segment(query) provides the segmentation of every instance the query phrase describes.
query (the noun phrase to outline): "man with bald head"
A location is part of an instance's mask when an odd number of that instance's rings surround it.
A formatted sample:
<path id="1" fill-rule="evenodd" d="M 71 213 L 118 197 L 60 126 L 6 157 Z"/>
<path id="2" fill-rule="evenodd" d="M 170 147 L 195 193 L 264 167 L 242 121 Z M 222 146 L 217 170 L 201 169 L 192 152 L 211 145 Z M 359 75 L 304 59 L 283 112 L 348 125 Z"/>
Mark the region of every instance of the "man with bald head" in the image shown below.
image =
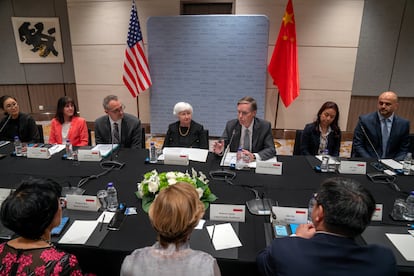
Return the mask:
<path id="1" fill-rule="evenodd" d="M 398 98 L 397 94 L 391 91 L 387 91 L 382 93 L 378 98 L 378 111 L 368 114 L 360 116 L 358 123 L 354 131 L 352 157 L 378 158 L 375 152 L 376 151 L 380 158 L 389 158 L 402 161 L 409 150 L 409 140 L 410 122 L 407 120 L 397 116 L 394 112 L 398 109 Z"/>

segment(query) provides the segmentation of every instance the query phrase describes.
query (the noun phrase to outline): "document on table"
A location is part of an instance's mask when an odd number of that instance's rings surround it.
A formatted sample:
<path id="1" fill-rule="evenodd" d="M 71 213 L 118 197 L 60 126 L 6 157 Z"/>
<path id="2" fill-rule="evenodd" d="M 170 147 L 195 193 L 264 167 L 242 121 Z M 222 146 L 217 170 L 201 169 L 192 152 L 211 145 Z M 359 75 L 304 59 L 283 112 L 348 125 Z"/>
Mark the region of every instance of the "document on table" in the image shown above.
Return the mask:
<path id="1" fill-rule="evenodd" d="M 99 144 L 92 148 L 92 150 L 99 150 L 101 155 L 101 156 L 106 157 L 114 150 L 118 148 L 120 146 L 117 144 Z"/>
<path id="2" fill-rule="evenodd" d="M 392 159 L 381 159 L 380 162 L 389 167 L 393 169 L 403 169 L 403 165 L 400 163 Z"/>
<path id="3" fill-rule="evenodd" d="M 75 220 L 73 223 L 64 235 L 58 242 L 59 243 L 72 244 L 85 244 L 97 226 L 99 222 L 98 220 Z"/>
<path id="4" fill-rule="evenodd" d="M 220 165 L 223 166 L 230 166 L 230 164 L 235 164 L 236 162 L 236 157 L 237 153 L 235 152 L 228 152 L 226 156 L 222 156 L 226 158 L 220 162 Z M 248 168 L 256 168 L 256 162 L 251 162 L 248 164 Z M 265 161 L 267 162 L 277 162 L 277 160 L 276 156 L 269 159 Z"/>
<path id="5" fill-rule="evenodd" d="M 189 160 L 200 162 L 206 162 L 208 154 L 208 150 L 204 149 L 194 148 L 171 147 L 165 147 L 163 150 L 163 154 L 158 157 L 158 160 L 162 161 L 163 159 L 164 161 L 164 155 L 167 154 L 187 155 L 189 156 Z"/>
<path id="6" fill-rule="evenodd" d="M 222 224 L 218 224 L 206 227 L 213 244 L 216 250 L 221 250 L 225 249 L 238 247 L 242 246 L 242 245 L 231 224 L 229 223 L 226 223 Z"/>
<path id="7" fill-rule="evenodd" d="M 4 146 L 10 143 L 10 141 L 0 141 L 0 147 Z"/>
<path id="8" fill-rule="evenodd" d="M 54 145 L 48 149 L 48 150 L 50 154 L 51 155 L 55 154 L 61 151 L 65 148 L 65 145 L 57 144 L 55 145 Z"/>
<path id="9" fill-rule="evenodd" d="M 399 251 L 407 261 L 414 261 L 414 237 L 409 234 L 397 234 L 387 233 L 385 234 L 388 238 Z"/>

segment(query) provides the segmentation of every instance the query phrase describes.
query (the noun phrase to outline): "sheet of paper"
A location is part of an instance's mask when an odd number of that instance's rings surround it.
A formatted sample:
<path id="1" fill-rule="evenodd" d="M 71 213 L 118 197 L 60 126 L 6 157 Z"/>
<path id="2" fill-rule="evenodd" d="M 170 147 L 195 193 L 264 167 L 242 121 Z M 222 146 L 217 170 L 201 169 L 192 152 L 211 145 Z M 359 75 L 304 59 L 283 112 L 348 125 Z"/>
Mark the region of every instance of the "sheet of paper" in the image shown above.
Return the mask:
<path id="1" fill-rule="evenodd" d="M 63 150 L 64 148 L 65 150 L 65 145 L 55 144 L 57 145 L 53 145 L 52 147 L 48 149 L 50 154 L 51 155 L 55 154 Z"/>
<path id="2" fill-rule="evenodd" d="M 385 165 L 393 169 L 403 169 L 403 165 L 400 163 L 392 159 L 382 159 L 379 161 Z"/>
<path id="3" fill-rule="evenodd" d="M 2 203 L 8 196 L 9 196 L 12 190 L 7 188 L 0 188 L 0 207 Z"/>
<path id="4" fill-rule="evenodd" d="M 99 223 L 98 220 L 75 220 L 71 226 L 64 235 L 58 242 L 59 243 L 72 244 L 85 244 L 88 239 L 95 229 Z"/>
<path id="5" fill-rule="evenodd" d="M 388 238 L 399 251 L 407 261 L 414 261 L 414 237 L 409 234 L 395 234 L 387 233 L 385 234 Z"/>
<path id="6" fill-rule="evenodd" d="M 117 144 L 99 144 L 92 148 L 92 150 L 99 150 L 101 154 L 101 156 L 105 157 L 109 155 L 113 149 L 114 150 L 116 149 L 120 146 Z"/>
<path id="7" fill-rule="evenodd" d="M 187 155 L 189 156 L 189 160 L 193 161 L 202 162 L 206 162 L 208 154 L 208 150 L 204 149 L 194 148 L 171 147 L 165 147 L 163 150 L 163 154 L 158 157 L 158 160 L 162 161 L 163 159 L 164 161 L 164 154 L 169 153 L 182 154 Z"/>
<path id="8" fill-rule="evenodd" d="M 208 226 L 206 227 L 213 244 L 216 250 L 221 250 L 225 249 L 238 247 L 242 246 L 242 245 L 231 224 L 230 223 L 227 223 L 223 224 L 217 224 L 214 226 Z M 214 228 L 214 234 L 212 238 L 213 230 Z"/>
<path id="9" fill-rule="evenodd" d="M 109 223 L 114 215 L 115 215 L 115 212 L 104 211 L 99 217 L 98 220 L 97 218 L 98 223 Z"/>
<path id="10" fill-rule="evenodd" d="M 339 160 L 337 160 L 337 157 L 334 157 L 330 156 L 329 160 L 329 164 L 336 164 L 338 163 L 339 165 Z M 316 155 L 315 158 L 316 158 L 320 161 L 322 161 L 322 155 Z"/>
<path id="11" fill-rule="evenodd" d="M 235 164 L 236 162 L 236 152 L 228 152 L 226 156 L 223 156 L 221 163 L 220 164 L 221 166 L 225 166 L 227 167 L 231 165 L 229 164 Z M 256 162 L 250 162 L 248 165 L 249 168 L 256 168 Z M 277 160 L 276 156 L 266 161 L 273 162 L 277 162 Z M 224 158 L 226 159 L 223 160 L 223 157 Z"/>
<path id="12" fill-rule="evenodd" d="M 0 141 L 0 147 L 4 146 L 10 143 L 9 141 Z"/>
<path id="13" fill-rule="evenodd" d="M 199 223 L 198 224 L 198 225 L 194 228 L 199 230 L 203 229 L 204 225 L 206 221 L 204 219 L 200 219 Z"/>

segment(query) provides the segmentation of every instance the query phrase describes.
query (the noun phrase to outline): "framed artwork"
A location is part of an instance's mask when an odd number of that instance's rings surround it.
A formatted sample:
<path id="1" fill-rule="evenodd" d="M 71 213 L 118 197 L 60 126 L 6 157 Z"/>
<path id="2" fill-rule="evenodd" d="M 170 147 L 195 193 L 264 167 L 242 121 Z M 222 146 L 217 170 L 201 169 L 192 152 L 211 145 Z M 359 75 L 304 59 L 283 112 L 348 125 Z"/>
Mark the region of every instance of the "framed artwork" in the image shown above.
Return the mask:
<path id="1" fill-rule="evenodd" d="M 12 24 L 20 63 L 63 63 L 64 61 L 62 44 L 59 20 L 59 17 L 49 17 L 45 18 L 37 17 L 12 17 Z"/>

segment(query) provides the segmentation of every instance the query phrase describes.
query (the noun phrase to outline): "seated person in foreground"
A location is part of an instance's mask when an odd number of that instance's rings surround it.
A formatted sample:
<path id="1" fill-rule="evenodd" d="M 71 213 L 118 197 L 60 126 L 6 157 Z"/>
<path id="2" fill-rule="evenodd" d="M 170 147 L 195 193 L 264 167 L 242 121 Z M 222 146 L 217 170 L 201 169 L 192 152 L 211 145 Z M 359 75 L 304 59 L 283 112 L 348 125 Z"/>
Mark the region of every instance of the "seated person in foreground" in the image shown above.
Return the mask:
<path id="1" fill-rule="evenodd" d="M 68 139 L 73 146 L 88 146 L 88 130 L 86 122 L 84 118 L 79 117 L 76 106 L 72 98 L 66 96 L 62 97 L 58 100 L 56 113 L 54 118 L 52 119 L 49 140 L 49 144 L 64 144 Z"/>
<path id="2" fill-rule="evenodd" d="M 155 275 L 159 276 L 170 275 L 178 275 L 216 276 L 221 274 L 216 261 L 212 256 L 204 252 L 196 250 L 192 250 L 189 245 L 189 238 L 194 228 L 198 223 L 204 213 L 204 205 L 199 199 L 197 191 L 191 184 L 179 182 L 160 191 L 150 207 L 149 212 L 149 217 L 153 227 L 156 231 L 158 235 L 158 240 L 153 246 L 137 249 L 130 255 L 125 258 L 121 268 L 121 276 L 130 275 Z"/>
<path id="3" fill-rule="evenodd" d="M 22 182 L 20 186 L 10 195 L 6 199 L 2 204 L 1 209 L 1 220 L 3 225 L 16 233 L 18 237 L 7 242 L 0 244 L 0 275 L 83 275 L 75 256 L 58 249 L 51 243 L 51 230 L 60 224 L 62 212 L 59 200 L 61 191 L 61 186 L 52 180 L 34 179 L 30 179 Z"/>
<path id="4" fill-rule="evenodd" d="M 104 98 L 103 103 L 104 110 L 107 115 L 102 116 L 95 121 L 95 138 L 96 144 L 120 144 L 120 147 L 140 149 L 142 141 L 141 133 L 142 133 L 140 120 L 135 116 L 124 112 L 126 106 L 114 95 L 110 95 Z"/>
<path id="5" fill-rule="evenodd" d="M 339 156 L 341 137 L 341 131 L 338 125 L 339 115 L 339 109 L 336 103 L 329 101 L 322 105 L 317 114 L 317 119 L 312 123 L 306 125 L 302 133 L 300 147 L 301 155 L 318 155 L 323 154 L 326 149 L 329 155 L 334 156 Z"/>
<path id="6" fill-rule="evenodd" d="M 402 161 L 409 150 L 410 142 L 409 137 L 410 125 L 409 121 L 394 114 L 398 107 L 398 97 L 395 92 L 388 91 L 383 93 L 379 96 L 377 107 L 378 111 L 360 116 L 357 126 L 355 127 L 353 140 L 352 157 L 377 158 L 376 150 L 380 158 L 388 158 Z"/>
<path id="7" fill-rule="evenodd" d="M 19 106 L 17 100 L 13 96 L 5 95 L 0 98 L 0 108 L 5 111 L 5 116 L 0 122 L 0 140 L 13 141 L 15 136 L 18 136 L 21 141 L 29 143 L 35 143 L 40 142 L 40 135 L 34 119 L 30 115 L 20 112 Z"/>
<path id="8" fill-rule="evenodd" d="M 169 125 L 167 133 L 165 138 L 163 147 L 180 147 L 197 148 L 208 149 L 208 139 L 204 132 L 204 129 L 202 125 L 192 120 L 193 108 L 189 103 L 183 102 L 178 102 L 174 107 L 173 114 L 177 116 L 179 120 L 176 122 Z"/>
<path id="9" fill-rule="evenodd" d="M 340 276 L 357 275 L 363 276 L 367 275 L 386 276 L 397 275 L 396 261 L 392 251 L 388 248 L 377 245 L 358 245 L 354 239 L 363 232 L 370 221 L 375 208 L 375 202 L 373 196 L 361 185 L 352 179 L 340 178 L 330 178 L 323 182 L 317 194 L 311 215 L 313 224 L 303 224 L 298 226 L 295 237 L 278 238 L 274 239 L 269 247 L 260 252 L 256 259 L 261 275 L 282 275 L 286 276 L 307 275 L 336 275 Z"/>
<path id="10" fill-rule="evenodd" d="M 275 156 L 276 152 L 272 133 L 271 124 L 267 121 L 260 119 L 256 117 L 257 109 L 257 103 L 252 97 L 246 96 L 238 101 L 237 106 L 238 118 L 228 121 L 222 135 L 224 142 L 220 141 L 213 143 L 213 152 L 220 155 L 223 154 L 224 149 L 231 140 L 230 149 L 231 152 L 237 152 L 239 147 L 243 148 L 243 153 L 249 157 L 249 162 L 257 160 L 267 160 Z"/>

